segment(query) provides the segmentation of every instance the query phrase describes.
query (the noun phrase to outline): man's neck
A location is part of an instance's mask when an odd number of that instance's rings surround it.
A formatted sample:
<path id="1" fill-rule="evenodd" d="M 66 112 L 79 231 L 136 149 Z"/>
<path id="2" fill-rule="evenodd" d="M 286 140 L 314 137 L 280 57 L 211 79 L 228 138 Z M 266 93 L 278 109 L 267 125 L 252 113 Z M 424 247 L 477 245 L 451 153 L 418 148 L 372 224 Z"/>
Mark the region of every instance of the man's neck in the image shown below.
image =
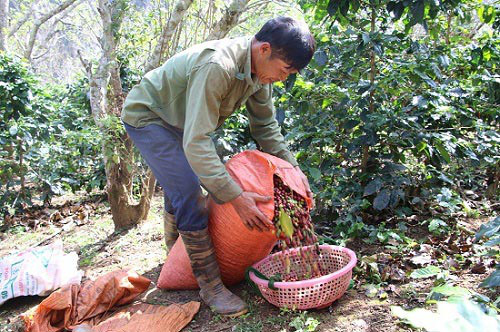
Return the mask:
<path id="1" fill-rule="evenodd" d="M 258 41 L 254 38 L 256 37 L 252 37 L 250 46 L 251 48 L 251 74 L 255 74 L 255 59 L 257 58 L 258 46 Z"/>

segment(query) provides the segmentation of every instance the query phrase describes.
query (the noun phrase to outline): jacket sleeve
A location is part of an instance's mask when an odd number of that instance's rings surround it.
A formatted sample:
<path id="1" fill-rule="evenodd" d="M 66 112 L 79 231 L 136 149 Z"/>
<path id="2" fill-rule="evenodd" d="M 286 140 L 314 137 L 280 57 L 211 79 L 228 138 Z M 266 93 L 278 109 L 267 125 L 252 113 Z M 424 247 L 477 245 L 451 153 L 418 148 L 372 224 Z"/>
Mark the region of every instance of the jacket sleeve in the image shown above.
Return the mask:
<path id="1" fill-rule="evenodd" d="M 280 127 L 275 116 L 275 111 L 272 99 L 272 86 L 268 84 L 265 85 L 255 93 L 249 97 L 246 103 L 246 107 L 249 115 L 250 130 L 253 137 L 257 140 L 258 144 L 262 147 L 263 151 L 276 156 L 289 162 L 294 166 L 298 165 L 297 161 L 288 149 L 283 136 L 280 131 Z"/>
<path id="2" fill-rule="evenodd" d="M 240 187 L 230 176 L 218 156 L 213 142 L 209 134 L 216 129 L 219 118 L 219 112 L 221 100 L 230 87 L 230 75 L 217 63 L 207 63 L 193 69 L 189 76 L 187 85 L 186 114 L 183 138 L 183 148 L 189 164 L 204 186 L 219 202 L 228 202 L 240 195 L 242 191 Z"/>

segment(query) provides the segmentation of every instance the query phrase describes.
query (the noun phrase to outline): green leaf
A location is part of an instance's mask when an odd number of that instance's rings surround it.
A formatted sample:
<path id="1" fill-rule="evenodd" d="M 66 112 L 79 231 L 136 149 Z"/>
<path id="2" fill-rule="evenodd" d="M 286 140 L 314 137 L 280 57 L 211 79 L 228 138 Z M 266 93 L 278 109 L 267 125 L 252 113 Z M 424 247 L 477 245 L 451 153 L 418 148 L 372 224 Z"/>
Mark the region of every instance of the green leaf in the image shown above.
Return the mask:
<path id="1" fill-rule="evenodd" d="M 449 163 L 451 162 L 451 158 L 448 152 L 444 147 L 441 142 L 436 142 L 435 146 L 436 148 L 439 152 L 443 158 L 447 163 Z"/>
<path id="2" fill-rule="evenodd" d="M 309 172 L 315 181 L 319 181 L 321 178 L 321 171 L 317 168 L 309 168 Z"/>
<path id="3" fill-rule="evenodd" d="M 483 47 L 482 50 L 483 59 L 486 61 L 489 61 L 491 58 L 491 49 L 488 47 Z"/>
<path id="4" fill-rule="evenodd" d="M 353 128 L 357 126 L 360 122 L 359 120 L 348 120 L 348 121 L 344 123 L 343 128 L 347 130 L 353 129 Z"/>
<path id="5" fill-rule="evenodd" d="M 445 68 L 449 66 L 450 64 L 449 59 L 447 55 L 440 55 L 439 57 L 438 55 L 438 60 L 441 66 Z"/>
<path id="6" fill-rule="evenodd" d="M 10 127 L 9 130 L 9 134 L 14 137 L 18 133 L 18 129 L 17 125 L 14 125 Z"/>
<path id="7" fill-rule="evenodd" d="M 377 238 L 381 243 L 385 243 L 387 242 L 389 238 L 389 234 L 386 232 L 377 232 Z"/>
<path id="8" fill-rule="evenodd" d="M 358 0 L 352 0 L 350 1 L 351 7 L 351 13 L 355 13 L 359 10 L 360 6 L 360 1 Z"/>
<path id="9" fill-rule="evenodd" d="M 377 178 L 369 182 L 364 189 L 363 197 L 364 196 L 368 196 L 373 194 L 377 192 L 381 189 L 383 184 L 381 180 Z"/>
<path id="10" fill-rule="evenodd" d="M 452 185 L 454 185 L 454 182 L 449 178 L 445 175 L 441 173 L 441 174 L 437 177 L 441 180 Z"/>
<path id="11" fill-rule="evenodd" d="M 436 312 L 422 308 L 418 308 L 410 311 L 406 311 L 397 306 L 391 306 L 391 311 L 393 315 L 398 317 L 414 327 L 418 328 L 422 328 L 428 331 L 437 332 L 474 332 L 499 331 L 499 321 L 497 317 L 485 314 L 479 305 L 469 300 L 458 301 L 453 303 L 441 301 L 437 302 L 437 308 Z"/>
<path id="12" fill-rule="evenodd" d="M 280 125 L 282 125 L 284 121 L 286 116 L 285 115 L 285 111 L 284 109 L 280 107 L 281 108 L 276 108 L 276 119 Z"/>
<path id="13" fill-rule="evenodd" d="M 394 16 L 394 20 L 396 21 L 400 19 L 405 9 L 403 2 L 398 2 L 392 1 L 387 4 L 388 11 L 392 12 Z"/>
<path id="14" fill-rule="evenodd" d="M 390 203 L 390 207 L 393 208 L 397 206 L 400 200 L 404 200 L 405 195 L 403 190 L 397 189 L 392 191 L 391 190 Z"/>
<path id="15" fill-rule="evenodd" d="M 285 87 L 287 91 L 291 91 L 296 82 L 297 76 L 296 74 L 291 74 L 288 78 L 285 83 Z"/>
<path id="16" fill-rule="evenodd" d="M 471 293 L 468 289 L 460 287 L 453 286 L 446 284 L 444 285 L 438 286 L 433 288 L 431 292 L 432 293 L 437 293 L 441 294 L 445 296 L 462 297 L 467 297 L 471 295 Z"/>
<path id="17" fill-rule="evenodd" d="M 428 75 L 421 71 L 417 69 L 415 69 L 412 71 L 422 79 L 425 81 L 431 79 Z"/>
<path id="18" fill-rule="evenodd" d="M 284 208 L 280 208 L 279 219 L 280 226 L 283 232 L 287 237 L 291 238 L 294 232 L 294 229 L 293 224 L 290 217 L 283 209 Z"/>
<path id="19" fill-rule="evenodd" d="M 427 143 L 426 143 L 422 141 L 421 141 L 416 145 L 417 151 L 418 153 L 422 152 L 426 147 L 427 149 Z"/>
<path id="20" fill-rule="evenodd" d="M 367 284 L 362 287 L 365 289 L 365 295 L 370 298 L 374 298 L 377 294 L 378 292 L 378 288 L 376 285 L 372 284 Z"/>
<path id="21" fill-rule="evenodd" d="M 360 82 L 358 92 L 360 94 L 362 94 L 367 91 L 371 88 L 371 86 L 370 82 Z"/>
<path id="22" fill-rule="evenodd" d="M 337 0 L 340 1 L 340 13 L 345 17 L 346 17 L 349 9 L 349 0 Z"/>
<path id="23" fill-rule="evenodd" d="M 492 220 L 485 224 L 481 225 L 479 230 L 476 234 L 475 237 L 475 241 L 477 241 L 483 237 L 483 236 L 488 238 L 499 233 L 500 229 L 500 217 L 496 217 L 496 218 Z"/>
<path id="24" fill-rule="evenodd" d="M 500 272 L 499 265 L 497 265 L 496 270 L 492 272 L 492 274 L 482 282 L 481 282 L 479 286 L 481 287 L 488 288 L 496 287 L 500 286 Z"/>
<path id="25" fill-rule="evenodd" d="M 485 5 L 483 6 L 481 6 L 478 10 L 478 15 L 482 23 L 488 23 L 492 22 L 496 15 L 495 10 L 493 6 Z"/>
<path id="26" fill-rule="evenodd" d="M 438 40 L 439 36 L 440 28 L 440 26 L 436 26 L 432 27 L 429 31 L 429 32 L 431 36 L 434 40 Z"/>
<path id="27" fill-rule="evenodd" d="M 370 38 L 369 34 L 367 33 L 363 33 L 362 36 L 363 42 L 365 45 L 369 43 L 371 39 Z"/>
<path id="28" fill-rule="evenodd" d="M 489 246 L 490 247 L 495 246 L 500 244 L 500 236 L 497 236 L 490 239 L 490 240 L 484 243 L 485 246 Z"/>
<path id="29" fill-rule="evenodd" d="M 434 266 L 426 266 L 428 267 L 418 269 L 413 271 L 410 275 L 411 278 L 416 279 L 421 279 L 431 277 L 436 275 L 441 272 L 441 268 Z"/>
<path id="30" fill-rule="evenodd" d="M 412 3 L 411 7 L 411 11 L 412 17 L 410 24 L 411 25 L 413 25 L 417 23 L 422 23 L 424 15 L 425 5 L 425 1 L 423 0 L 416 0 Z"/>
<path id="31" fill-rule="evenodd" d="M 340 3 L 340 1 L 336 0 L 330 0 L 327 7 L 328 14 L 333 17 L 336 13 L 339 7 Z"/>
<path id="32" fill-rule="evenodd" d="M 380 211 L 386 208 L 388 205 L 390 201 L 390 192 L 388 189 L 384 189 L 377 195 L 374 201 L 373 205 L 375 209 Z"/>
<path id="33" fill-rule="evenodd" d="M 325 51 L 321 50 L 320 50 L 314 54 L 314 60 L 318 66 L 322 67 L 323 66 L 327 63 L 328 59 L 328 57 Z"/>
<path id="34" fill-rule="evenodd" d="M 436 218 L 435 219 L 431 219 L 431 220 L 428 227 L 429 231 L 433 233 L 439 233 L 441 232 L 440 227 L 446 228 L 447 227 L 447 223 L 440 219 Z"/>
<path id="35" fill-rule="evenodd" d="M 314 167 L 310 167 L 312 168 L 309 168 L 309 172 L 314 180 L 314 181 L 318 181 L 321 180 L 321 171 L 318 169 Z"/>
<path id="36" fill-rule="evenodd" d="M 483 54 L 482 49 L 478 47 L 479 48 L 476 48 L 471 51 L 472 63 L 476 65 L 480 62 L 483 56 Z"/>

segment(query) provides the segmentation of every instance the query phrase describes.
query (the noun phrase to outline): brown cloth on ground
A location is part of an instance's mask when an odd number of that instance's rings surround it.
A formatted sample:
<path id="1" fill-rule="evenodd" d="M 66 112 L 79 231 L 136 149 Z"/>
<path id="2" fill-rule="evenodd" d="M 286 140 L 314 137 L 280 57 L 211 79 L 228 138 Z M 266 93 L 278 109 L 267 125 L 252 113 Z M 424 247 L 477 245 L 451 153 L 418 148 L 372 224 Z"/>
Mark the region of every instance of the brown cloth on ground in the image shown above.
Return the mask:
<path id="1" fill-rule="evenodd" d="M 108 313 L 112 308 L 130 303 L 139 295 L 148 289 L 150 285 L 150 280 L 132 271 L 119 270 L 108 273 L 94 281 L 87 281 L 82 286 L 74 284 L 66 286 L 53 293 L 41 303 L 32 313 L 23 316 L 27 332 L 59 332 L 66 329 L 71 330 L 83 323 L 90 324 L 92 332 L 105 332 L 118 331 L 122 332 L 143 331 L 154 332 L 179 331 L 190 322 L 199 309 L 200 303 L 195 301 L 182 305 L 173 304 L 167 307 L 141 303 L 126 307 L 113 314 Z"/>

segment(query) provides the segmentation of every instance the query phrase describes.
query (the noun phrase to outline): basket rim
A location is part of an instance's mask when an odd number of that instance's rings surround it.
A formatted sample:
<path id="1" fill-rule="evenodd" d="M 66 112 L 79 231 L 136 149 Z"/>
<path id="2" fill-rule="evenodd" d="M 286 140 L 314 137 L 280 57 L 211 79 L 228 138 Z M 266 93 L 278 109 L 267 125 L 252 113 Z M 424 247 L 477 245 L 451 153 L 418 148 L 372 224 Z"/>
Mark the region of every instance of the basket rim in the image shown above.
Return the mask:
<path id="1" fill-rule="evenodd" d="M 356 254 L 351 249 L 344 247 L 324 244 L 318 246 L 322 249 L 325 249 L 329 251 L 335 251 L 333 250 L 341 251 L 348 254 L 350 259 L 347 265 L 341 269 L 332 273 L 319 277 L 300 281 L 288 282 L 275 282 L 273 286 L 280 289 L 303 288 L 313 286 L 319 283 L 324 283 L 339 278 L 348 273 L 353 269 L 357 262 Z M 268 280 L 262 279 L 256 276 L 254 272 L 250 271 L 249 274 L 250 279 L 259 286 L 268 287 Z M 281 253 L 276 253 L 266 257 L 260 261 L 251 266 L 257 270 L 259 266 L 265 263 L 274 256 Z M 289 250 L 293 252 L 299 251 L 299 248 L 294 248 Z"/>

